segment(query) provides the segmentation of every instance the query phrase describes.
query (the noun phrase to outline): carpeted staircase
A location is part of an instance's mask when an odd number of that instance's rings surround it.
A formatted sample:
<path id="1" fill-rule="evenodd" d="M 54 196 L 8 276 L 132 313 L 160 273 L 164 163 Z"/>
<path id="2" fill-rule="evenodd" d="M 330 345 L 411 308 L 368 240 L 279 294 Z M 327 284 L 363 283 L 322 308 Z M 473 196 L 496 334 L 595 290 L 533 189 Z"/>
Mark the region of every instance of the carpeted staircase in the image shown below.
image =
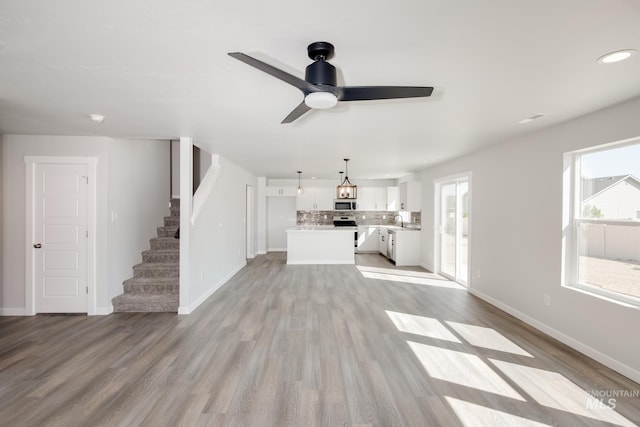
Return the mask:
<path id="1" fill-rule="evenodd" d="M 113 298 L 112 302 L 115 312 L 177 312 L 179 304 L 179 239 L 174 237 L 178 229 L 180 220 L 180 199 L 172 199 L 170 207 L 170 216 L 164 218 L 164 226 L 157 228 L 158 237 L 150 240 L 151 249 L 142 253 L 142 263 L 133 267 L 134 277 L 124 281 L 124 293 Z"/>

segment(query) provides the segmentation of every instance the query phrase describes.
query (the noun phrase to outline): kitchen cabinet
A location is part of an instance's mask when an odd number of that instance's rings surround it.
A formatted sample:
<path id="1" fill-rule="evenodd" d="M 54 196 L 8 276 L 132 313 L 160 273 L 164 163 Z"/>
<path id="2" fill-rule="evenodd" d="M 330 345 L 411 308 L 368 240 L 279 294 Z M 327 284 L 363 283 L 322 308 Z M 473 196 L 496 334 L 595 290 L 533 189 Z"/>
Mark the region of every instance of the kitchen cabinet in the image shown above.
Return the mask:
<path id="1" fill-rule="evenodd" d="M 360 187 L 358 191 L 358 210 L 373 211 L 397 211 L 399 204 L 398 202 L 397 187 Z"/>
<path id="2" fill-rule="evenodd" d="M 383 255 L 386 257 L 388 256 L 388 245 L 387 241 L 388 237 L 388 229 L 384 227 L 379 227 L 378 229 L 377 227 L 378 233 L 378 251 Z"/>
<path id="3" fill-rule="evenodd" d="M 404 230 L 394 230 L 393 241 L 393 256 L 396 266 L 416 266 L 420 265 L 421 257 L 421 233 L 417 230 Z"/>
<path id="4" fill-rule="evenodd" d="M 378 252 L 378 228 L 371 226 L 358 226 L 358 233 L 357 252 L 361 253 L 368 252 Z"/>
<path id="5" fill-rule="evenodd" d="M 297 191 L 296 187 L 286 187 L 266 186 L 266 195 L 270 197 L 294 197 L 297 195 Z"/>
<path id="6" fill-rule="evenodd" d="M 387 187 L 387 200 L 386 211 L 396 211 L 400 210 L 399 192 L 399 188 L 396 186 Z"/>
<path id="7" fill-rule="evenodd" d="M 399 185 L 399 191 L 400 205 L 399 210 L 408 211 L 421 211 L 421 183 L 417 181 L 410 181 L 408 182 L 404 182 Z"/>
<path id="8" fill-rule="evenodd" d="M 298 210 L 324 210 L 328 211 L 333 210 L 333 198 L 335 189 L 330 187 L 306 187 L 302 194 L 297 195 L 296 208 Z"/>

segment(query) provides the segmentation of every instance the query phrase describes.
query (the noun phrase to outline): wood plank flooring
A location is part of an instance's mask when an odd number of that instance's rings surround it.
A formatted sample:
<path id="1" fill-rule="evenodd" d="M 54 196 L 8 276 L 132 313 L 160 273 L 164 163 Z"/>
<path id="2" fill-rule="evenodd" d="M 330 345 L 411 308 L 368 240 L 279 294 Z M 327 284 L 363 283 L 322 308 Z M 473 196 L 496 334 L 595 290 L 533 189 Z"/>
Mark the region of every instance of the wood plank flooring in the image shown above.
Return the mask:
<path id="1" fill-rule="evenodd" d="M 120 313 L 102 317 L 66 316 L 0 317 L 0 426 L 465 426 L 524 425 L 595 426 L 634 425 L 640 422 L 640 385 L 585 357 L 472 296 L 462 288 L 420 269 L 396 268 L 379 255 L 357 255 L 358 266 L 286 266 L 284 252 L 259 256 L 189 316 L 161 313 Z"/>

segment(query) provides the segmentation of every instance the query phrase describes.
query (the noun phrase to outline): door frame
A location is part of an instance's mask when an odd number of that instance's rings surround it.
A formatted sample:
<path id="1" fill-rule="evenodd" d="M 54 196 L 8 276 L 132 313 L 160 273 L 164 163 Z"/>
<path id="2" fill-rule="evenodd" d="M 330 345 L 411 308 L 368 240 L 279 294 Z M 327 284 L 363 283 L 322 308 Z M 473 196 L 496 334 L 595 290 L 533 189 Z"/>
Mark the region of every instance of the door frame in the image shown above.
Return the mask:
<path id="1" fill-rule="evenodd" d="M 40 156 L 25 156 L 26 175 L 25 196 L 26 203 L 25 210 L 26 225 L 25 242 L 25 315 L 36 315 L 35 294 L 35 259 L 33 249 L 35 230 L 35 204 L 36 164 L 83 164 L 87 166 L 88 175 L 87 198 L 87 288 L 87 315 L 97 315 L 96 292 L 96 215 L 96 196 L 97 158 L 93 157 Z"/>
<path id="2" fill-rule="evenodd" d="M 254 219 L 254 206 L 255 198 L 254 187 L 251 185 L 246 185 L 246 203 L 245 207 L 246 211 L 245 219 L 246 223 L 246 258 L 251 259 L 255 258 L 256 254 L 255 255 Z"/>
<path id="3" fill-rule="evenodd" d="M 471 251 L 472 225 L 471 226 L 472 210 L 472 170 L 439 178 L 434 180 L 434 237 L 433 241 L 434 247 L 434 272 L 440 274 L 457 282 L 457 278 L 448 275 L 441 272 L 441 234 L 440 229 L 442 221 L 441 202 L 441 190 L 442 186 L 452 182 L 458 182 L 466 180 L 468 184 L 468 214 L 469 220 L 467 234 L 467 274 L 466 281 L 460 284 L 471 289 L 471 260 L 472 256 Z M 456 252 L 456 264 L 457 264 L 459 256 Z M 459 266 L 456 265 L 456 274 Z"/>

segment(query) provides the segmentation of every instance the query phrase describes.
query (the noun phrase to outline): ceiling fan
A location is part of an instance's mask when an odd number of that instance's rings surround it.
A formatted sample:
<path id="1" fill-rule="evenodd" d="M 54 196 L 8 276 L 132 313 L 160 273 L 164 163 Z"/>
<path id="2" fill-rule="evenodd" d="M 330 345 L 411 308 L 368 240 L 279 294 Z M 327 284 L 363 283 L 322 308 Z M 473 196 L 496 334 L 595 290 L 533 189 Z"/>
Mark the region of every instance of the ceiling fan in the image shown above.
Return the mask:
<path id="1" fill-rule="evenodd" d="M 291 123 L 311 109 L 324 109 L 331 108 L 336 105 L 338 101 L 352 101 L 386 99 L 428 97 L 433 93 L 433 87 L 389 86 L 336 86 L 336 68 L 326 61 L 333 56 L 334 46 L 330 43 L 321 41 L 310 44 L 307 49 L 309 58 L 315 61 L 306 67 L 305 80 L 299 78 L 245 54 L 240 52 L 234 52 L 228 53 L 230 56 L 269 74 L 299 89 L 304 94 L 304 99 L 281 123 Z"/>

